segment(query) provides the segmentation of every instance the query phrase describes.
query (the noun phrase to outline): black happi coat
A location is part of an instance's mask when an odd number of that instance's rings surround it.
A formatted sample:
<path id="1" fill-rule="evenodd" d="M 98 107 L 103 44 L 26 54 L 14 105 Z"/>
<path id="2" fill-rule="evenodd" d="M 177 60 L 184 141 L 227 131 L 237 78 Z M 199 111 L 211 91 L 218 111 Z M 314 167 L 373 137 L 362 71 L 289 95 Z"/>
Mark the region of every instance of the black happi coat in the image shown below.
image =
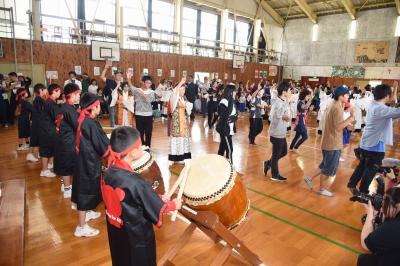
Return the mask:
<path id="1" fill-rule="evenodd" d="M 156 266 L 156 246 L 153 225 L 161 226 L 162 222 L 162 214 L 167 206 L 152 188 L 150 184 L 139 175 L 130 170 L 123 169 L 112 166 L 106 172 L 104 178 L 104 183 L 102 187 L 103 198 L 106 205 L 108 236 L 113 266 Z"/>
<path id="2" fill-rule="evenodd" d="M 81 127 L 81 134 L 80 139 L 79 152 L 77 155 L 73 178 L 72 196 L 71 200 L 77 204 L 77 209 L 81 211 L 94 210 L 101 201 L 100 179 L 102 163 L 101 159 L 106 152 L 109 145 L 109 140 L 101 126 L 96 120 L 86 117 L 83 121 Z"/>
<path id="3" fill-rule="evenodd" d="M 56 130 L 55 121 L 59 112 L 59 107 L 56 102 L 51 99 L 47 99 L 44 104 L 43 111 L 43 116 L 41 117 L 40 124 L 39 145 L 40 157 L 54 157 L 54 148 L 56 136 Z"/>
<path id="4" fill-rule="evenodd" d="M 57 129 L 57 133 L 55 149 L 54 160 L 54 171 L 57 175 L 62 176 L 71 176 L 74 174 L 74 170 L 76 159 L 75 141 L 77 125 L 78 121 L 79 114 L 76 110 L 75 106 L 65 103 L 60 106 L 60 113 L 56 120 L 58 120 L 56 124 Z"/>
<path id="5" fill-rule="evenodd" d="M 34 99 L 33 104 L 33 109 L 31 118 L 32 122 L 30 132 L 30 146 L 33 147 L 38 147 L 39 145 L 40 126 L 40 122 L 44 114 L 44 106 L 45 102 L 40 96 L 36 96 Z"/>
<path id="6" fill-rule="evenodd" d="M 32 104 L 26 100 L 24 100 L 20 99 L 18 103 L 20 106 L 20 114 L 18 118 L 18 137 L 21 138 L 29 138 L 30 136 L 30 119 L 33 108 Z"/>

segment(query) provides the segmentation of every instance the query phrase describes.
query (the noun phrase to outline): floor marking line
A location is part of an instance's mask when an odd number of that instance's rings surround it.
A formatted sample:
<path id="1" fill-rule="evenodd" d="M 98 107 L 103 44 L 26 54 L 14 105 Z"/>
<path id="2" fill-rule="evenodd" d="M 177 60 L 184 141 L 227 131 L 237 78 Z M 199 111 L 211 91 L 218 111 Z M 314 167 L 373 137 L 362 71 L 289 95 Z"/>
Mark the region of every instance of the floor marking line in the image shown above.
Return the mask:
<path id="1" fill-rule="evenodd" d="M 287 224 L 295 228 L 304 232 L 312 235 L 320 239 L 340 247 L 348 251 L 358 255 L 362 254 L 362 252 L 352 248 L 346 245 L 329 238 L 301 226 L 297 224 L 291 222 L 285 219 L 268 212 L 261 209 L 252 205 L 251 204 L 251 208 L 256 211 L 260 212 L 262 214 Z"/>
<path id="2" fill-rule="evenodd" d="M 306 209 L 297 205 L 284 200 L 274 196 L 256 190 L 250 187 L 246 186 L 246 189 L 255 193 L 271 199 L 277 201 L 281 203 L 297 209 L 304 212 L 317 217 L 336 224 L 354 231 L 357 232 L 361 232 L 361 229 L 352 226 L 336 220 Z M 179 174 L 175 172 L 170 170 L 170 172 L 174 175 L 179 176 Z"/>
<path id="3" fill-rule="evenodd" d="M 255 193 L 274 200 L 289 206 L 295 208 L 304 212 L 315 216 L 328 221 L 334 223 L 352 230 L 357 232 L 361 232 L 361 229 L 354 227 L 344 223 L 317 213 L 306 209 L 297 205 L 284 200 L 274 196 L 256 190 L 250 187 L 245 187 L 249 190 Z"/>

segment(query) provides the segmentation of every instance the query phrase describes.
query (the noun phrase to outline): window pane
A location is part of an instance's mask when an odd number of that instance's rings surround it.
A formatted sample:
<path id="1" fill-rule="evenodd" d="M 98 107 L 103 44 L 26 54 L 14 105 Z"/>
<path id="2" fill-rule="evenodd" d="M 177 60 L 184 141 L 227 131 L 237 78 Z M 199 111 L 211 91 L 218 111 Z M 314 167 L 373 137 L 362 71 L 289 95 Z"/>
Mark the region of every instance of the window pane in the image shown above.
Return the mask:
<path id="1" fill-rule="evenodd" d="M 174 19 L 174 5 L 171 3 L 163 1 L 157 0 L 153 0 L 152 5 L 152 27 L 155 29 L 164 30 L 172 32 L 173 31 Z"/>
<path id="2" fill-rule="evenodd" d="M 197 10 L 192 8 L 184 7 L 183 12 L 183 19 L 182 32 L 184 45 L 183 48 L 183 54 L 195 54 L 195 49 L 192 45 L 196 43 L 196 38 L 197 16 Z"/>
<path id="3" fill-rule="evenodd" d="M 29 0 L 20 0 L 16 1 L 12 0 L 3 0 L 1 6 L 7 8 L 13 7 L 14 24 L 15 32 L 15 37 L 19 39 L 29 39 L 29 26 L 28 22 L 30 17 L 25 12 L 30 9 L 30 5 Z M 11 25 L 7 22 L 8 23 L 1 22 L 0 36 L 5 37 L 12 38 L 11 31 Z M 10 19 L 9 13 L 5 11 L 0 11 L 0 18 L 8 20 Z M 17 6 L 14 6 L 14 2 L 15 4 Z"/>
<path id="4" fill-rule="evenodd" d="M 237 21 L 236 26 L 237 29 L 236 42 L 240 47 L 237 48 L 242 51 L 246 51 L 246 48 L 248 44 L 249 26 L 249 24 L 245 22 L 239 21 Z"/>
<path id="5" fill-rule="evenodd" d="M 225 37 L 225 42 L 227 43 L 226 48 L 229 49 L 233 49 L 234 39 L 234 20 L 229 18 L 226 26 Z"/>
<path id="6" fill-rule="evenodd" d="M 44 40 L 50 41 L 61 42 L 70 42 L 71 36 L 70 34 L 74 34 L 75 32 L 74 24 L 70 17 L 67 6 L 64 1 L 45 0 L 41 0 L 41 13 L 45 16 L 42 16 L 42 22 L 44 30 L 43 35 Z M 77 17 L 77 0 L 66 0 L 67 3 L 72 16 L 75 20 Z M 61 18 L 48 17 L 44 15 L 51 15 L 61 17 Z"/>
<path id="7" fill-rule="evenodd" d="M 123 8 L 123 24 L 125 28 L 124 31 L 124 35 L 125 40 L 124 44 L 124 48 L 144 50 L 148 50 L 149 49 L 147 25 L 148 13 L 148 0 L 122 0 L 121 5 Z M 133 28 L 129 26 L 137 27 Z"/>

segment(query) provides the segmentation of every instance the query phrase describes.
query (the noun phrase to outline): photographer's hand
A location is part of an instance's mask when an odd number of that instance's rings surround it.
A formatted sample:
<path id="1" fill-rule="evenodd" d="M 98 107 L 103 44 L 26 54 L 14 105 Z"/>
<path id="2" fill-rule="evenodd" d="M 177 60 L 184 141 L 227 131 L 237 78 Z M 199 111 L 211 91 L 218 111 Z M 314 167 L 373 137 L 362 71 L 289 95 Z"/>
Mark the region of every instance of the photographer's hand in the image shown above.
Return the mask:
<path id="1" fill-rule="evenodd" d="M 365 243 L 365 239 L 367 238 L 369 234 L 373 232 L 374 228 L 373 224 L 375 216 L 377 212 L 372 205 L 371 200 L 370 202 L 369 200 L 368 205 L 364 204 L 367 213 L 367 217 L 362 230 L 361 235 L 361 243 L 362 247 L 368 251 L 370 251 L 369 250 Z"/>

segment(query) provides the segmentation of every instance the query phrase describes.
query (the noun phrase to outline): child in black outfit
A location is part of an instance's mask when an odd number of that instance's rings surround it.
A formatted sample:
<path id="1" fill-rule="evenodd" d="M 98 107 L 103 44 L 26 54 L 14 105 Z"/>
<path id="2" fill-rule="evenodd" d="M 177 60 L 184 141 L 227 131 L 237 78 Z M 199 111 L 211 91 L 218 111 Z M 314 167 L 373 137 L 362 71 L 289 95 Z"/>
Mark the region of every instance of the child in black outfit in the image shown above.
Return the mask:
<path id="1" fill-rule="evenodd" d="M 180 209 L 182 204 L 181 200 L 175 199 L 171 201 L 159 195 L 154 191 L 149 183 L 131 168 L 131 164 L 142 156 L 142 145 L 139 131 L 131 127 L 123 126 L 113 130 L 111 137 L 109 151 L 109 168 L 106 172 L 101 187 L 104 202 L 106 206 L 107 224 L 109 243 L 113 265 L 156 266 L 156 242 L 153 228 L 153 224 L 159 227 L 162 225 L 162 217 L 164 213 Z"/>
<path id="2" fill-rule="evenodd" d="M 42 177 L 52 178 L 56 176 L 52 170 L 53 166 L 54 146 L 55 145 L 56 133 L 55 121 L 57 116 L 59 112 L 59 108 L 56 101 L 61 95 L 61 91 L 60 87 L 56 84 L 51 84 L 48 88 L 48 94 L 47 98 L 44 103 L 42 116 L 40 122 L 39 145 L 39 151 L 42 162 L 42 170 L 40 174 L 41 178 Z"/>
<path id="3" fill-rule="evenodd" d="M 71 200 L 75 203 L 78 211 L 78 225 L 75 230 L 74 235 L 77 237 L 91 237 L 99 234 L 99 230 L 91 227 L 86 223 L 90 220 L 100 217 L 100 212 L 93 211 L 101 201 L 100 180 L 101 170 L 102 164 L 101 159 L 104 157 L 109 145 L 109 140 L 96 118 L 100 113 L 100 102 L 95 94 L 88 93 L 84 93 L 80 100 L 80 107 L 76 133 L 76 152 L 77 156 L 74 170 L 72 190 L 72 196 Z"/>
<path id="4" fill-rule="evenodd" d="M 19 142 L 18 146 L 17 151 L 27 150 L 29 148 L 30 128 L 30 119 L 33 108 L 33 107 L 31 103 L 27 101 L 28 95 L 28 94 L 25 88 L 18 88 L 16 98 L 18 111 L 19 115 L 18 120 L 18 134 Z"/>

